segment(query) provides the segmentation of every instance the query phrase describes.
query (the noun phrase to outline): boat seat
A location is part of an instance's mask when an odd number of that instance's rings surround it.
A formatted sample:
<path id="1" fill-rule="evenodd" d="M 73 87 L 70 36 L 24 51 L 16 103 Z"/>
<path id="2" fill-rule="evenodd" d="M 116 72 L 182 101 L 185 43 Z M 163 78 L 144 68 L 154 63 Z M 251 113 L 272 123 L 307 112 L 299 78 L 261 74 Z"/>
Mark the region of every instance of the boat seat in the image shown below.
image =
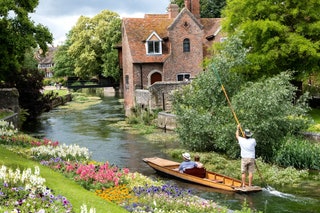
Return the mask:
<path id="1" fill-rule="evenodd" d="M 193 167 L 195 168 L 186 169 L 184 172 L 184 173 L 195 176 L 202 178 L 205 178 L 206 176 L 206 170 L 205 168 L 201 168 Z"/>

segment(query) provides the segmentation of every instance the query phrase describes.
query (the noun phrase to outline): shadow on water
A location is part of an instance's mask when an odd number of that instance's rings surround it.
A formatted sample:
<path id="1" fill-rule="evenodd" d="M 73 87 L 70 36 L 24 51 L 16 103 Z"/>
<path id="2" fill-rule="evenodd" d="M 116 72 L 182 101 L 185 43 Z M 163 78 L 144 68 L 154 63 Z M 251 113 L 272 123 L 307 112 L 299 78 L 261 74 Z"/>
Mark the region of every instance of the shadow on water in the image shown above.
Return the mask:
<path id="1" fill-rule="evenodd" d="M 81 146 L 86 147 L 92 152 L 92 159 L 98 161 L 103 162 L 107 161 L 120 167 L 126 167 L 133 171 L 137 171 L 147 176 L 171 182 L 181 187 L 192 189 L 195 194 L 207 199 L 212 200 L 223 206 L 236 210 L 240 210 L 245 200 L 251 208 L 267 213 L 283 212 L 288 213 L 304 212 L 313 213 L 320 212 L 320 194 L 319 183 L 312 184 L 308 183 L 303 184 L 294 188 L 278 187 L 267 187 L 261 192 L 250 194 L 241 194 L 222 191 L 175 180 L 159 175 L 142 161 L 142 158 L 156 156 L 171 159 L 160 150 L 173 146 L 170 144 L 161 144 L 151 143 L 141 136 L 131 134 L 110 126 L 114 123 L 125 119 L 122 104 L 119 98 L 113 95 L 102 97 L 102 101 L 83 110 L 79 110 L 63 107 L 58 108 L 42 115 L 37 123 L 30 124 L 25 130 L 28 133 L 48 138 L 61 144 L 77 144 Z"/>

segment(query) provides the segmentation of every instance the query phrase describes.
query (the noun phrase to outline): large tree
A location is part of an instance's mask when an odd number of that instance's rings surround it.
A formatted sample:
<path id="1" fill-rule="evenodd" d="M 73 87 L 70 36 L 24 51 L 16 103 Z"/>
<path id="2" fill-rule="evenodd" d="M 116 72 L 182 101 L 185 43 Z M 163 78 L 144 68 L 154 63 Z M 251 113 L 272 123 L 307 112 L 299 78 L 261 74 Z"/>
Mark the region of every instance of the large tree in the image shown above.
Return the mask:
<path id="1" fill-rule="evenodd" d="M 39 46 L 41 48 L 45 51 L 47 50 L 47 44 L 52 42 L 53 38 L 52 35 L 47 28 L 40 24 L 36 26 L 33 21 L 29 19 L 28 14 L 34 12 L 39 2 L 38 0 L 23 0 L 25 1 L 12 0 L 2 1 L 0 3 L 0 61 L 1 59 L 0 68 L 0 81 L 5 82 L 9 86 L 15 85 L 15 80 L 21 69 L 24 59 L 26 51 L 31 47 L 35 48 Z"/>
<path id="2" fill-rule="evenodd" d="M 93 76 L 102 75 L 106 77 L 111 76 L 118 79 L 120 71 L 117 62 L 117 51 L 113 47 L 121 41 L 121 20 L 118 14 L 111 11 L 105 10 L 92 18 L 81 16 L 78 20 L 77 24 L 72 28 L 70 42 L 71 40 L 71 45 L 68 50 L 68 52 L 74 61 L 75 68 L 74 72 L 76 76 L 87 79 Z"/>
<path id="3" fill-rule="evenodd" d="M 251 64 L 241 71 L 245 73 L 250 74 L 252 78 L 257 78 L 266 75 L 274 75 L 286 70 L 293 70 L 295 76 L 312 72 L 319 71 L 320 49 L 320 18 L 319 14 L 320 8 L 320 1 L 316 0 L 303 1 L 299 0 L 278 0 L 272 1 L 250 0 L 229 0 L 223 12 L 224 19 L 223 28 L 230 36 L 237 31 L 244 31 L 242 39 L 245 47 L 250 48 L 250 51 L 247 56 Z"/>
<path id="4" fill-rule="evenodd" d="M 201 6 L 200 14 L 201 18 L 220 18 L 221 16 L 221 10 L 224 8 L 226 4 L 226 0 L 200 0 L 200 8 Z M 171 3 L 177 4 L 180 8 L 183 8 L 184 6 L 184 0 L 171 0 Z"/>
<path id="5" fill-rule="evenodd" d="M 74 71 L 75 63 L 73 58 L 68 54 L 68 50 L 71 45 L 70 36 L 71 38 L 70 32 L 67 36 L 67 38 L 64 44 L 58 47 L 58 48 L 54 55 L 54 59 L 55 65 L 53 68 L 54 73 L 54 77 L 59 77 L 74 76 Z"/>

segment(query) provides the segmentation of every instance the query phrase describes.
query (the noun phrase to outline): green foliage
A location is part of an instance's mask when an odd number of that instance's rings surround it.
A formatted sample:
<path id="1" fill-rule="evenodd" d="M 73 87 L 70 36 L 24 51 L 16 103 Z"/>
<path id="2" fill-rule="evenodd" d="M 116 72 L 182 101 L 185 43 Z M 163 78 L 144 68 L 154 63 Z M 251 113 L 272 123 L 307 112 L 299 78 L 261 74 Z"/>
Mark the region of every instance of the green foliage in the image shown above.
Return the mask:
<path id="1" fill-rule="evenodd" d="M 319 72 L 318 63 L 320 57 L 319 34 L 320 36 L 319 17 L 318 12 L 320 8 L 320 2 L 314 0 L 305 2 L 299 1 L 284 1 L 236 0 L 230 0 L 224 10 L 223 15 L 225 18 L 223 25 L 224 30 L 230 35 L 239 30 L 243 30 L 244 34 L 243 39 L 245 47 L 251 48 L 248 54 L 248 59 L 252 64 L 240 72 L 250 74 L 252 78 L 258 78 L 265 75 L 271 76 L 287 70 L 292 70 L 296 76 L 306 73 Z"/>
<path id="2" fill-rule="evenodd" d="M 61 77 L 70 76 L 74 76 L 74 72 L 75 62 L 74 58 L 73 58 L 68 54 L 68 50 L 71 45 L 70 36 L 71 38 L 71 34 L 70 32 L 67 36 L 67 40 L 66 41 L 63 45 L 59 46 L 57 50 L 54 55 L 55 66 L 53 67 L 54 77 Z"/>
<path id="3" fill-rule="evenodd" d="M 260 174 L 261 172 L 262 180 L 257 171 L 253 178 L 253 182 L 257 185 L 262 185 L 267 183 L 274 186 L 279 185 L 294 185 L 302 182 L 309 178 L 308 170 L 298 170 L 292 167 L 283 168 L 275 165 L 268 164 L 263 162 L 261 158 L 257 158 L 256 161 Z M 166 149 L 165 152 L 169 155 L 175 159 L 182 160 L 181 157 L 182 153 L 189 152 L 191 156 L 195 156 L 196 154 L 200 156 L 200 162 L 204 164 L 205 168 L 210 171 L 214 171 L 234 178 L 241 179 L 240 164 L 241 164 L 239 159 L 235 160 L 230 159 L 215 152 L 193 152 L 188 150 L 178 149 Z M 316 176 L 313 178 L 317 178 Z"/>
<path id="4" fill-rule="evenodd" d="M 293 166 L 300 169 L 310 169 L 319 170 L 320 168 L 319 161 L 320 163 L 320 144 L 311 142 L 300 138 L 287 137 L 284 138 L 281 146 L 276 156 L 276 160 L 277 164 L 285 167 L 289 166 Z"/>
<path id="5" fill-rule="evenodd" d="M 117 50 L 112 47 L 120 42 L 121 38 L 121 20 L 118 14 L 104 9 L 102 12 L 92 18 L 81 16 L 78 20 L 77 24 L 73 27 L 70 33 L 70 45 L 67 51 L 62 53 L 63 55 L 70 54 L 71 60 L 69 63 L 74 67 L 74 74 L 83 79 L 88 79 L 93 76 L 98 76 L 102 75 L 106 77 L 110 76 L 116 79 L 120 79 L 120 68 L 117 66 L 118 62 Z M 66 61 L 64 64 L 67 65 Z"/>
<path id="6" fill-rule="evenodd" d="M 296 88 L 290 83 L 291 77 L 288 73 L 284 72 L 272 78 L 263 79 L 254 83 L 250 82 L 244 84 L 241 76 L 237 75 L 235 71 L 247 63 L 245 59 L 246 51 L 242 46 L 239 37 L 235 36 L 228 39 L 223 45 L 218 54 L 212 61 L 214 64 L 213 71 L 208 71 L 201 74 L 189 85 L 174 94 L 174 100 L 173 104 L 174 112 L 177 116 L 178 124 L 177 132 L 182 141 L 182 144 L 189 149 L 199 151 L 208 151 L 212 150 L 224 153 L 233 158 L 239 157 L 240 151 L 235 138 L 236 123 L 233 117 L 235 112 L 243 128 L 248 128 L 252 130 L 257 141 L 256 155 L 262 157 L 264 160 L 271 161 L 276 151 L 280 146 L 279 139 L 289 134 L 296 134 L 300 131 L 306 129 L 309 123 L 306 113 L 308 109 L 305 96 L 301 96 L 300 99 L 295 99 Z M 226 83 L 223 88 L 228 91 L 227 95 L 233 106 L 229 106 L 224 93 L 220 90 L 221 83 Z"/>
<path id="7" fill-rule="evenodd" d="M 236 35 L 228 39 L 228 41 L 223 43 L 220 52 L 217 52 L 217 57 L 213 59 L 212 63 L 206 72 L 199 74 L 195 80 L 193 80 L 191 84 L 186 86 L 181 90 L 174 93 L 173 104 L 174 113 L 177 115 L 177 120 L 179 124 L 177 128 L 177 132 L 182 140 L 182 144 L 192 150 L 204 151 L 211 150 L 219 151 L 221 149 L 225 151 L 226 147 L 216 145 L 214 141 L 220 137 L 221 132 L 224 132 L 225 124 L 232 121 L 231 113 L 227 106 L 226 99 L 222 90 L 220 82 L 228 82 L 227 90 L 231 96 L 238 90 L 243 81 L 241 77 L 234 72 L 230 72 L 230 70 L 234 69 L 238 66 L 246 63 L 245 56 L 246 50 L 242 48 L 241 41 Z"/>
<path id="8" fill-rule="evenodd" d="M 14 85 L 16 76 L 18 75 L 24 61 L 26 51 L 31 47 L 35 48 L 38 46 L 45 51 L 47 50 L 47 43 L 51 43 L 53 39 L 52 35 L 47 28 L 41 25 L 35 25 L 33 21 L 29 18 L 28 14 L 33 12 L 40 1 L 28 0 L 18 3 L 15 1 L 0 1 L 0 40 L 0 56 L 1 60 L 0 67 L 0 81 L 5 81 L 10 86 Z"/>
<path id="9" fill-rule="evenodd" d="M 289 134 L 297 134 L 301 131 L 307 129 L 307 128 L 311 121 L 307 114 L 308 108 L 306 100 L 307 100 L 306 96 L 302 96 L 297 100 L 295 96 L 296 88 L 290 83 L 291 77 L 288 73 L 285 72 L 272 78 L 262 80 L 255 83 L 249 83 L 244 87 L 232 98 L 232 102 L 237 113 L 238 118 L 241 122 L 243 127 L 251 129 L 255 134 L 254 136 L 258 143 L 256 150 L 257 155 L 268 161 L 272 161 L 272 157 L 281 145 L 281 138 L 282 138 Z"/>
<path id="10" fill-rule="evenodd" d="M 311 109 L 313 110 L 309 111 L 310 116 L 313 118 L 314 122 L 314 124 L 309 127 L 308 130 L 308 131 L 313 132 L 315 132 L 320 133 L 320 109 Z"/>
<path id="11" fill-rule="evenodd" d="M 26 51 L 24 58 L 24 60 L 22 66 L 25 69 L 37 69 L 38 63 L 34 56 L 35 50 L 32 48 L 28 48 Z"/>
<path id="12" fill-rule="evenodd" d="M 201 18 L 217 18 L 221 17 L 221 10 L 225 7 L 226 3 L 226 0 L 200 0 L 200 14 Z M 173 4 L 177 4 L 181 9 L 184 7 L 184 0 L 171 0 L 172 5 Z"/>
<path id="13" fill-rule="evenodd" d="M 31 120 L 36 118 L 42 113 L 43 109 L 43 104 L 41 91 L 43 87 L 43 82 L 44 74 L 38 71 L 40 70 L 37 69 L 22 69 L 20 75 L 16 77 L 15 81 L 16 83 L 16 88 L 18 89 L 19 93 L 19 101 L 20 107 L 28 111 L 28 118 L 26 119 L 31 119 Z"/>

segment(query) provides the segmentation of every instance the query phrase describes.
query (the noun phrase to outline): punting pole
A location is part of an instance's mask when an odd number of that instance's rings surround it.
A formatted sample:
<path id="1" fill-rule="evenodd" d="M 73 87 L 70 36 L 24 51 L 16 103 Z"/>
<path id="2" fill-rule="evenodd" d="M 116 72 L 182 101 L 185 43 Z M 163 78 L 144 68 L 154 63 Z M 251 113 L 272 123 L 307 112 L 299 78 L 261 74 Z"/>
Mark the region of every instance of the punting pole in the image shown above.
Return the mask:
<path id="1" fill-rule="evenodd" d="M 214 64 L 212 64 L 212 66 L 214 73 L 215 73 L 218 80 L 221 86 L 222 90 L 223 91 L 230 108 L 234 118 L 238 125 L 240 124 L 239 121 L 233 108 L 231 102 L 228 97 L 227 93 L 223 85 L 220 77 L 219 74 L 215 68 Z M 257 165 L 256 161 L 255 160 L 255 165 L 256 167 L 261 180 L 264 183 L 266 183 L 263 178 Z M 241 124 L 240 126 L 240 130 L 243 137 L 245 137 L 244 133 L 242 129 Z M 268 185 L 267 183 L 266 185 Z"/>

